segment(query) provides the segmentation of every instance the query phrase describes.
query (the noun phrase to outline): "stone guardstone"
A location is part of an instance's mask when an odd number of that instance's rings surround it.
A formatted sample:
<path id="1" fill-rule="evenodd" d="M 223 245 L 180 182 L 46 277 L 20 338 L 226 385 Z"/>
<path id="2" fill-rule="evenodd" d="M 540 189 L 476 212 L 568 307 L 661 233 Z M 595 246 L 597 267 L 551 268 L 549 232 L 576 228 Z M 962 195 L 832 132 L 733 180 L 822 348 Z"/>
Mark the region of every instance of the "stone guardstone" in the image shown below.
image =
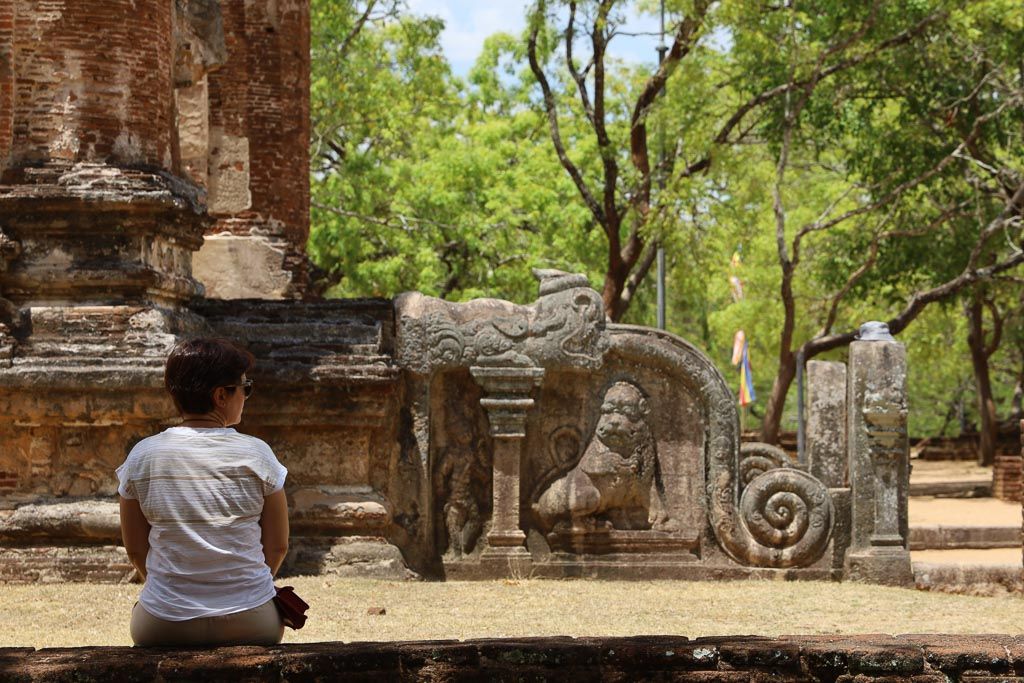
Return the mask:
<path id="1" fill-rule="evenodd" d="M 828 487 L 841 488 L 847 486 L 847 431 L 846 427 L 847 411 L 847 370 L 844 362 L 812 361 L 807 362 L 808 394 L 807 448 L 809 472 Z"/>
<path id="2" fill-rule="evenodd" d="M 784 453 L 768 446 L 741 449 L 735 398 L 723 376 L 705 355 L 679 337 L 647 328 L 606 324 L 601 298 L 579 274 L 538 270 L 539 299 L 527 306 L 489 299 L 457 304 L 410 293 L 396 300 L 396 358 L 416 396 L 405 459 L 424 463 L 430 493 L 417 499 L 432 513 L 427 536 L 448 578 L 490 578 L 511 575 L 612 578 L 691 578 L 798 575 L 821 579 L 836 576 L 834 556 L 829 555 L 835 513 L 830 488 L 805 471 L 790 465 Z"/>
<path id="3" fill-rule="evenodd" d="M 845 565 L 847 577 L 854 580 L 892 585 L 913 585 L 913 575 L 907 540 L 907 496 L 909 485 L 909 452 L 907 432 L 906 355 L 904 344 L 894 341 L 855 341 L 850 345 L 848 395 L 848 432 L 852 516 L 850 548 Z"/>

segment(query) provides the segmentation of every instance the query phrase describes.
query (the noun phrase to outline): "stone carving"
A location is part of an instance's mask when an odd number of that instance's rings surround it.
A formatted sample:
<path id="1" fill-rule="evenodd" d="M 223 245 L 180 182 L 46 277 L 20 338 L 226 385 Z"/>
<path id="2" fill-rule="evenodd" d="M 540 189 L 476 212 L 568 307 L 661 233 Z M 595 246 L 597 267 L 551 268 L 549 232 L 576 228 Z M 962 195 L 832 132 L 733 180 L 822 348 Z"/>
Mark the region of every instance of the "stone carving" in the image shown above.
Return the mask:
<path id="1" fill-rule="evenodd" d="M 791 549 L 791 553 L 798 557 L 819 557 L 827 543 L 833 514 L 831 499 L 824 484 L 801 470 L 791 468 L 789 456 L 782 449 L 766 443 L 745 443 L 740 448 L 740 510 L 744 521 L 753 538 L 763 546 L 778 549 Z"/>
<path id="2" fill-rule="evenodd" d="M 533 463 L 536 468 L 535 486 L 530 497 L 531 500 L 537 500 L 542 492 L 555 479 L 572 468 L 575 463 L 580 459 L 583 442 L 583 435 L 578 427 L 573 424 L 563 424 L 551 430 L 543 440 L 546 447 L 541 451 L 546 460 L 542 459 L 539 453 Z"/>
<path id="3" fill-rule="evenodd" d="M 803 471 L 789 468 L 779 468 L 766 471 L 755 477 L 743 491 L 740 501 L 741 518 L 752 537 L 760 546 L 772 549 L 771 557 L 778 566 L 798 566 L 811 563 L 822 555 L 829 539 L 833 516 L 832 501 L 826 488 L 815 478 Z"/>
<path id="4" fill-rule="evenodd" d="M 534 270 L 540 284 L 540 297 L 534 305 L 524 306 L 493 299 L 480 299 L 465 303 L 452 303 L 413 292 L 400 295 L 395 301 L 398 324 L 397 357 L 401 366 L 422 374 L 462 366 L 540 367 L 559 366 L 599 368 L 608 347 L 603 306 L 600 295 L 588 286 L 585 277 L 556 270 Z"/>
<path id="5" fill-rule="evenodd" d="M 705 467 L 706 501 L 710 524 L 720 545 L 730 557 L 742 565 L 779 568 L 808 566 L 817 561 L 828 546 L 834 517 L 831 498 L 826 488 L 812 476 L 794 468 L 771 468 L 753 476 L 766 462 L 752 459 L 747 471 L 751 477 L 745 486 L 741 479 L 738 415 L 735 406 L 735 398 L 720 372 L 706 356 L 686 341 L 663 331 L 617 325 L 609 327 L 618 348 L 636 357 L 644 357 L 653 365 L 683 370 L 680 380 L 685 382 L 701 402 L 706 421 Z M 771 451 L 763 449 L 753 455 L 763 456 Z"/>
<path id="6" fill-rule="evenodd" d="M 593 530 L 600 522 L 615 529 L 660 529 L 666 526 L 665 506 L 657 475 L 658 466 L 656 444 L 648 420 L 650 409 L 647 398 L 637 385 L 629 381 L 616 381 L 604 392 L 601 414 L 592 437 L 580 461 L 568 474 L 552 483 L 541 495 L 534 508 L 544 527 L 551 528 L 559 521 L 568 521 L 575 531 Z"/>
<path id="7" fill-rule="evenodd" d="M 451 428 L 447 430 L 447 443 L 440 451 L 436 475 L 439 479 L 438 492 L 443 504 L 442 513 L 445 530 L 447 534 L 447 547 L 444 553 L 445 559 L 456 559 L 473 552 L 483 529 L 489 491 L 490 475 L 485 441 L 473 428 L 471 416 L 456 404 L 454 419 L 448 423 Z"/>
<path id="8" fill-rule="evenodd" d="M 15 260 L 21 253 L 21 244 L 17 241 L 11 238 L 0 227 L 0 272 L 6 271 L 8 262 Z"/>
<path id="9" fill-rule="evenodd" d="M 741 491 L 745 489 L 754 479 L 769 470 L 785 467 L 789 464 L 789 459 L 786 453 L 782 449 L 772 445 L 758 442 L 742 444 L 740 448 L 739 479 Z"/>
<path id="10" fill-rule="evenodd" d="M 849 350 L 848 413 L 847 427 L 848 433 L 852 521 L 850 551 L 845 558 L 845 568 L 848 576 L 855 579 L 897 585 L 912 585 L 914 580 L 907 544 L 907 499 L 909 484 L 909 452 L 907 436 L 906 353 L 902 344 L 884 337 L 870 340 L 863 334 L 866 323 L 862 328 L 861 340 L 852 343 Z"/>

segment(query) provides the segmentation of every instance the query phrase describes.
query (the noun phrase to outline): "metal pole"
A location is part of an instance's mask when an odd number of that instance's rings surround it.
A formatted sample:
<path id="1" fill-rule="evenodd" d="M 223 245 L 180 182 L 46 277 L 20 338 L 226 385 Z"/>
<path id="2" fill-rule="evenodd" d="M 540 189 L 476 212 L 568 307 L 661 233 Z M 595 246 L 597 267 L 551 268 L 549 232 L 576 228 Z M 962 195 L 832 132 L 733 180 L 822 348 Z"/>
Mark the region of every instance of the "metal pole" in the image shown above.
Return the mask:
<path id="1" fill-rule="evenodd" d="M 666 330 L 666 290 L 665 283 L 666 273 L 664 248 L 659 244 L 657 251 L 657 325 L 659 329 Z M 664 134 L 663 125 L 659 120 L 658 133 L 659 158 L 658 163 L 658 186 L 660 191 L 664 190 L 664 174 L 663 170 L 665 154 Z M 657 48 L 659 68 L 663 62 L 668 48 L 665 44 L 665 1 L 661 0 L 660 7 L 660 41 Z M 664 86 L 660 89 L 659 97 L 665 97 L 665 90 Z M 659 200 L 663 199 L 659 192 Z"/>
<path id="2" fill-rule="evenodd" d="M 797 434 L 797 441 L 798 463 L 802 465 L 806 465 L 805 438 L 804 391 L 804 353 L 802 349 L 797 352 L 797 409 L 798 413 L 797 418 L 798 427 Z"/>

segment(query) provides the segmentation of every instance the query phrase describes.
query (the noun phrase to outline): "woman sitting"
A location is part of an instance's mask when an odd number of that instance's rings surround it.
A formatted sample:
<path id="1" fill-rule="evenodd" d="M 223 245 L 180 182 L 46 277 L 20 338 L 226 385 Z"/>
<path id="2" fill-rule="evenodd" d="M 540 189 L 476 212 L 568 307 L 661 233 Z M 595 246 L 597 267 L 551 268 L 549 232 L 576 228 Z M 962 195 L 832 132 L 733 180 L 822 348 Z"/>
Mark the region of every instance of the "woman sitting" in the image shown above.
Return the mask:
<path id="1" fill-rule="evenodd" d="M 275 593 L 273 579 L 289 547 L 287 505 L 283 488 L 287 473 L 265 441 L 236 432 L 231 426 L 239 423 L 253 382 L 245 377 L 254 365 L 254 356 L 224 339 L 196 339 L 176 344 L 165 364 L 165 383 L 184 421 L 136 444 L 118 470 L 122 537 L 130 560 L 146 582 L 131 617 L 131 635 L 136 646 L 177 646 L 247 644 L 266 645 L 280 643 L 284 627 L 273 600 Z"/>

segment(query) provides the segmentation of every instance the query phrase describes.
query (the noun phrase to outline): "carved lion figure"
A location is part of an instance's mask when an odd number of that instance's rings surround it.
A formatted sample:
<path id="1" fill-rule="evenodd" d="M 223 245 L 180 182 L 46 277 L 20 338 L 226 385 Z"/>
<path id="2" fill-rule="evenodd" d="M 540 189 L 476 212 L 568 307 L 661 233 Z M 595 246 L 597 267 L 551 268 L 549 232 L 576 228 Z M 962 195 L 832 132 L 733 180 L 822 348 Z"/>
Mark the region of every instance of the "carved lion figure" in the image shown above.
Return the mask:
<path id="1" fill-rule="evenodd" d="M 598 423 L 580 461 L 568 474 L 552 483 L 541 495 L 534 508 L 542 526 L 549 529 L 562 522 L 569 521 L 575 530 L 593 530 L 601 522 L 617 529 L 663 528 L 667 521 L 665 504 L 656 474 L 657 466 L 656 445 L 647 419 L 649 412 L 648 400 L 638 386 L 628 381 L 616 381 L 605 391 Z"/>

